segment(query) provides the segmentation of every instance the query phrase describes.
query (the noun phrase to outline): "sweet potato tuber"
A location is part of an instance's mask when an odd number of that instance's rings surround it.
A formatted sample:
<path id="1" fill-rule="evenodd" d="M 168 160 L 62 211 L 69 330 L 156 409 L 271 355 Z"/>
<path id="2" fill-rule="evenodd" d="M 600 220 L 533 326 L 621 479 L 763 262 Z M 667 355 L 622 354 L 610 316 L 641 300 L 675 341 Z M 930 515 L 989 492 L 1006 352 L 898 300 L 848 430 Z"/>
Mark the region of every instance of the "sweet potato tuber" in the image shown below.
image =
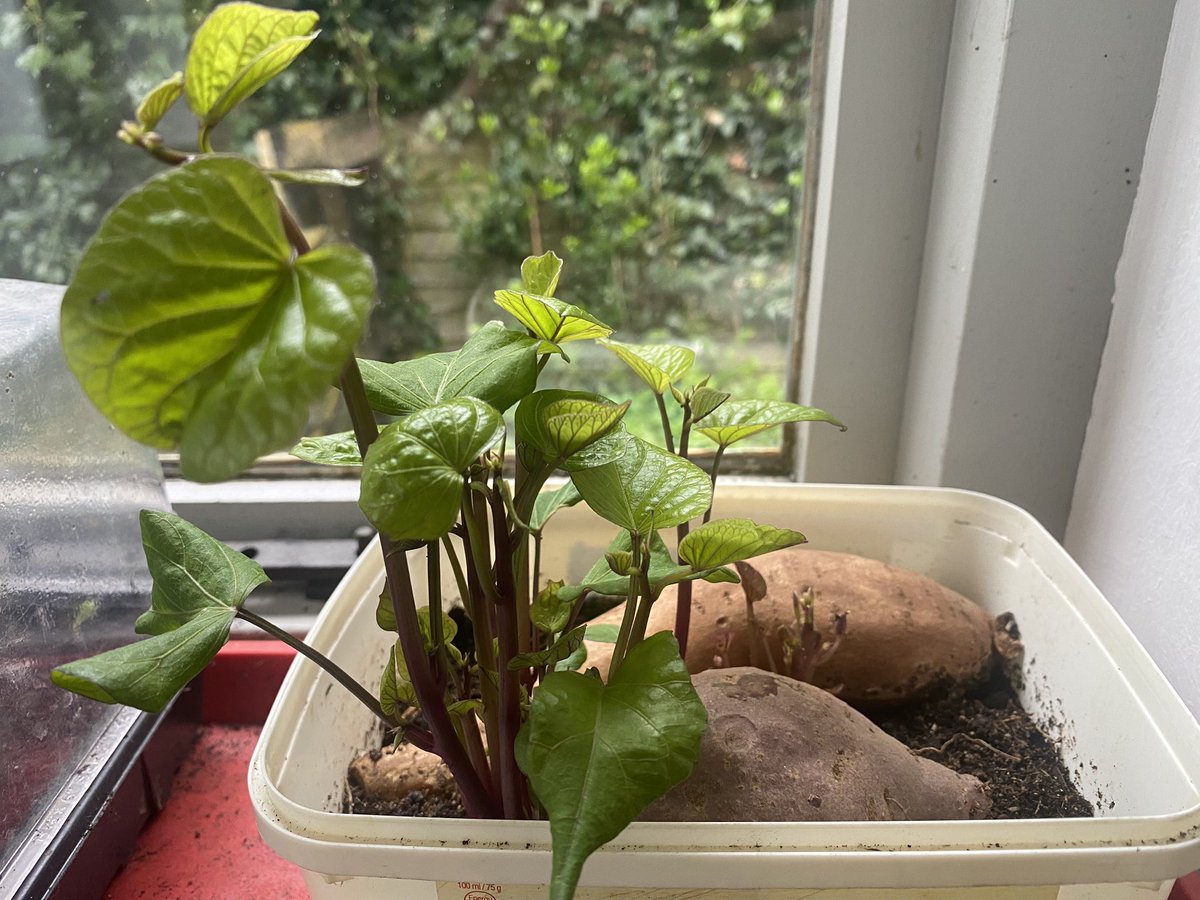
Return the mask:
<path id="1" fill-rule="evenodd" d="M 778 672 L 784 656 L 778 629 L 795 625 L 793 594 L 813 588 L 816 629 L 831 633 L 834 614 L 847 612 L 849 628 L 835 654 L 816 671 L 813 683 L 835 691 L 844 701 L 859 707 L 876 707 L 916 700 L 943 684 L 971 684 L 985 675 L 992 655 L 992 620 L 986 611 L 959 594 L 922 575 L 875 560 L 847 554 L 793 548 L 767 554 L 751 561 L 766 582 L 766 596 L 754 605 L 754 613 Z M 693 674 L 713 667 L 716 657 L 722 666 L 769 666 L 755 633 L 748 626 L 745 593 L 740 585 L 696 582 L 686 663 Z M 675 588 L 668 588 L 652 609 L 647 634 L 671 629 L 675 620 Z M 612 646 L 588 641 L 588 664 L 606 671 Z M 623 605 L 599 617 L 596 622 L 620 623 Z"/>
<path id="2" fill-rule="evenodd" d="M 651 805 L 640 818 L 651 821 L 835 821 L 961 819 L 985 817 L 990 805 L 979 781 L 914 754 L 839 699 L 816 687 L 784 676 L 747 667 L 705 671 L 692 679 L 709 715 L 709 727 L 703 739 L 699 761 L 689 777 Z"/>

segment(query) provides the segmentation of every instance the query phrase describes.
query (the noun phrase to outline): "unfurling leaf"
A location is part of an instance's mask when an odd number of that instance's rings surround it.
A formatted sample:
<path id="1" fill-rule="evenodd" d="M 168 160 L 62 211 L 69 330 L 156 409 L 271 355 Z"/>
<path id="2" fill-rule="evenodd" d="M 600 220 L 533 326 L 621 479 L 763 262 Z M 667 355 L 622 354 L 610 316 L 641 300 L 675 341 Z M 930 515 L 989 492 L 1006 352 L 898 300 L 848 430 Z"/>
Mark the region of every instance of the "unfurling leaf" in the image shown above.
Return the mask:
<path id="1" fill-rule="evenodd" d="M 374 273 L 369 259 L 353 247 L 333 245 L 293 258 L 270 183 L 250 162 L 232 157 L 203 158 L 162 173 L 125 197 L 108 215 L 86 250 L 62 302 L 61 337 L 66 360 L 94 404 L 126 435 L 162 450 L 179 449 L 184 477 L 203 482 L 231 478 L 261 455 L 289 445 L 301 431 L 311 404 L 336 379 L 363 327 L 374 294 Z"/>
<path id="2" fill-rule="evenodd" d="M 723 519 L 709 522 L 690 532 L 679 545 L 679 559 L 698 569 L 705 569 L 728 565 L 779 549 L 806 542 L 805 536 L 799 532 L 756 523 L 748 519 Z"/>
<path id="3" fill-rule="evenodd" d="M 678 525 L 704 513 L 711 503 L 711 483 L 708 475 L 692 463 L 640 439 L 630 438 L 635 443 L 621 456 L 608 464 L 571 472 L 571 477 L 590 508 L 605 519 L 629 531 L 644 535 L 661 528 Z"/>
<path id="4" fill-rule="evenodd" d="M 556 352 L 559 345 L 566 342 L 607 337 L 613 329 L 581 308 L 553 298 L 522 292 L 500 290 L 495 292 L 495 303 L 511 314 L 538 338 L 550 346 L 542 348 L 542 352 Z"/>
<path id="5" fill-rule="evenodd" d="M 391 364 L 367 360 L 359 361 L 367 394 L 373 408 L 389 415 L 405 415 L 459 397 L 474 397 L 503 412 L 535 388 L 537 377 L 537 341 L 522 333 L 505 328 L 500 322 L 494 321 L 484 325 L 469 338 L 458 351 L 439 353 Z"/>
<path id="6" fill-rule="evenodd" d="M 357 187 L 365 183 L 368 171 L 364 168 L 348 169 L 324 168 L 313 168 L 311 169 L 269 169 L 264 172 L 272 179 L 278 182 L 320 186 L 345 187 Z"/>
<path id="7" fill-rule="evenodd" d="M 208 15 L 195 34 L 185 67 L 185 83 L 190 106 L 205 126 L 215 125 L 232 109 L 289 66 L 316 36 L 317 13 L 310 11 L 292 12 L 245 2 L 220 4 Z"/>
<path id="8" fill-rule="evenodd" d="M 521 272 L 525 291 L 531 294 L 551 298 L 557 288 L 563 264 L 562 260 L 552 250 L 539 256 L 531 256 L 522 261 Z"/>
<path id="9" fill-rule="evenodd" d="M 606 339 L 597 341 L 627 364 L 656 394 L 662 395 L 691 368 L 695 359 L 694 350 L 674 345 L 639 345 L 622 343 Z"/>
<path id="10" fill-rule="evenodd" d="M 570 900 L 585 860 L 594 851 L 620 833 L 651 802 L 688 776 L 698 758 L 701 738 L 707 726 L 707 712 L 695 692 L 673 636 L 662 631 L 636 645 L 607 685 L 597 678 L 566 671 L 549 673 L 532 698 L 529 719 L 516 741 L 517 761 L 549 816 L 553 842 L 551 900 Z"/>
<path id="11" fill-rule="evenodd" d="M 291 455 L 305 461 L 318 464 L 341 466 L 360 466 L 362 461 L 357 440 L 354 432 L 342 432 L 335 434 L 304 438 L 290 451 Z"/>
<path id="12" fill-rule="evenodd" d="M 416 610 L 419 628 L 421 632 L 425 648 L 428 653 L 432 653 L 438 649 L 435 645 L 431 621 L 432 612 L 430 607 L 426 605 Z M 441 615 L 441 645 L 449 645 L 457 633 L 457 623 L 442 610 Z"/>
<path id="13" fill-rule="evenodd" d="M 818 409 L 778 400 L 730 400 L 711 412 L 696 430 L 719 445 L 725 447 L 750 436 L 782 424 L 797 422 L 829 422 L 845 432 L 846 426 L 828 413 Z"/>
<path id="14" fill-rule="evenodd" d="M 376 610 L 376 623 L 381 630 L 398 633 L 398 625 L 389 589 L 385 587 L 378 596 Z"/>
<path id="15" fill-rule="evenodd" d="M 425 409 L 383 429 L 364 459 L 359 505 L 374 527 L 396 539 L 436 540 L 449 531 L 458 516 L 464 483 L 463 474 L 480 456 L 500 441 L 504 433 L 504 421 L 496 410 L 475 398 L 463 397 Z"/>
<path id="16" fill-rule="evenodd" d="M 184 77 L 182 72 L 177 72 L 153 88 L 138 105 L 136 112 L 136 120 L 147 131 L 154 129 L 165 114 L 184 92 Z"/>
<path id="17" fill-rule="evenodd" d="M 477 712 L 482 712 L 483 708 L 483 704 L 480 700 L 474 699 L 466 699 L 447 704 L 447 712 L 454 716 L 465 716 Z"/>
<path id="18" fill-rule="evenodd" d="M 726 392 L 720 391 L 704 386 L 700 386 L 693 391 L 691 399 L 691 414 L 693 423 L 698 423 L 706 418 L 728 400 L 731 395 Z"/>
<path id="19" fill-rule="evenodd" d="M 611 572 L 616 575 L 626 578 L 632 575 L 632 553 L 627 550 L 611 550 L 605 553 L 604 558 Z M 621 534 L 627 534 L 625 531 Z"/>
<path id="20" fill-rule="evenodd" d="M 214 538 L 175 514 L 149 509 L 140 512 L 140 524 L 143 548 L 153 581 L 151 608 L 140 616 L 135 624 L 136 633 L 156 635 L 176 630 L 207 609 L 234 613 L 255 588 L 270 581 L 258 563 Z"/>

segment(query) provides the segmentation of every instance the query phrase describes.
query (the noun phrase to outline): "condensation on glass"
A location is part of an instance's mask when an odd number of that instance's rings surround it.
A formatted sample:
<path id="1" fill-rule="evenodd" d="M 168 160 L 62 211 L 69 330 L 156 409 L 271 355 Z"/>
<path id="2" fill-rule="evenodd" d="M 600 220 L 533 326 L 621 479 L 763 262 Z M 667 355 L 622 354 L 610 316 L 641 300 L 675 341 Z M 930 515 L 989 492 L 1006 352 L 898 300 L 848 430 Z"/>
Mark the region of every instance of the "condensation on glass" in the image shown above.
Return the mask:
<path id="1" fill-rule="evenodd" d="M 0 885 L 39 841 L 46 841 L 137 714 L 79 697 L 51 685 L 50 670 L 60 663 L 128 643 L 136 615 L 148 606 L 150 585 L 141 546 L 137 515 L 141 508 L 166 508 L 156 454 L 117 433 L 89 403 L 63 361 L 58 340 L 59 288 L 0 279 L 0 761 Z"/>

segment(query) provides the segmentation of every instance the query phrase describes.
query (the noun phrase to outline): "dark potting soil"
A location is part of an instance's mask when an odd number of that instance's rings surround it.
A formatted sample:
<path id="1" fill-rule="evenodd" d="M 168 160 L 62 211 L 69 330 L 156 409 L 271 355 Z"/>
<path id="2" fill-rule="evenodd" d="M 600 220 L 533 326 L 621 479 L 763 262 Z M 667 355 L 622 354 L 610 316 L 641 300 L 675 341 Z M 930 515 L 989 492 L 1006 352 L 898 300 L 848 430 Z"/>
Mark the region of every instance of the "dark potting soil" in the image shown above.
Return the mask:
<path id="1" fill-rule="evenodd" d="M 880 728 L 918 753 L 963 774 L 975 775 L 983 784 L 992 804 L 990 819 L 1092 817 L 1095 812 L 1071 782 L 1056 746 L 1040 732 L 1022 707 L 1011 685 L 998 664 L 988 682 L 966 694 L 939 698 L 869 716 Z M 465 814 L 458 796 L 417 791 L 400 800 L 367 796 L 352 783 L 341 811 L 365 814 L 459 818 Z"/>
<path id="2" fill-rule="evenodd" d="M 443 817 L 454 818 L 465 817 L 465 812 L 460 798 L 456 795 L 451 795 L 414 791 L 400 800 L 391 798 L 366 795 L 359 785 L 351 783 L 348 787 L 348 794 L 343 801 L 342 812 L 371 815 L 434 817 Z"/>
<path id="3" fill-rule="evenodd" d="M 1010 682 L 997 665 L 987 683 L 964 695 L 939 698 L 870 716 L 880 728 L 909 747 L 915 753 L 938 762 L 959 773 L 973 775 L 982 782 L 992 804 L 991 819 L 1094 817 L 1094 810 L 1073 785 L 1057 748 L 1035 725 L 1021 706 Z"/>

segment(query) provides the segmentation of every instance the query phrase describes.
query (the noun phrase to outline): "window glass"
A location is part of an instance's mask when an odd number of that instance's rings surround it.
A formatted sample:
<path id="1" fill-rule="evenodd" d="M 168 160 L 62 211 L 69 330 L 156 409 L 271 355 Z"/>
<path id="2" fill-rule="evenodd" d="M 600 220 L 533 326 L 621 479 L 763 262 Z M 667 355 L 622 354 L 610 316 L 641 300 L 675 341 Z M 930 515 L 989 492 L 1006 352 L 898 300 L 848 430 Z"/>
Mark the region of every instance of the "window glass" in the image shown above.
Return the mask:
<path id="1" fill-rule="evenodd" d="M 244 153 L 270 166 L 368 166 L 369 182 L 357 190 L 288 186 L 285 197 L 314 242 L 348 238 L 371 252 L 378 267 L 381 293 L 360 353 L 388 361 L 455 345 L 478 324 L 503 315 L 490 301 L 493 290 L 510 284 L 524 255 L 554 249 L 566 262 L 560 295 L 583 305 L 615 328 L 622 341 L 685 343 L 698 351 L 697 370 L 737 396 L 784 397 L 804 154 L 812 0 L 681 0 L 647 3 L 630 0 L 316 0 L 273 5 L 316 9 L 324 31 L 296 63 L 217 129 L 216 149 Z M 0 107 L 0 275 L 62 283 L 108 205 L 154 170 L 155 163 L 115 140 L 115 130 L 147 89 L 184 64 L 187 36 L 213 4 L 164 0 L 10 0 L 0 19 Z M 610 353 L 590 346 L 571 355 L 582 372 L 551 364 L 543 382 L 587 386 L 617 397 L 640 396 L 630 423 L 647 437 L 658 433 L 658 411 Z M 169 145 L 192 149 L 197 138 L 183 103 L 158 128 Z M 313 410 L 313 433 L 346 428 L 333 393 Z M 777 430 L 759 436 L 760 446 L 778 444 Z"/>
<path id="2" fill-rule="evenodd" d="M 153 452 L 116 433 L 90 405 L 67 370 L 55 345 L 57 288 L 8 285 L 0 298 L 0 381 L 0 631 L 0 831 L 0 878 L 27 838 L 43 842 L 53 836 L 48 827 L 36 828 L 48 806 L 72 776 L 84 782 L 99 775 L 106 758 L 95 746 L 121 715 L 121 708 L 90 701 L 52 685 L 48 674 L 56 665 L 127 643 L 134 619 L 148 604 L 150 589 L 138 526 L 138 509 L 165 507 L 158 464 Z"/>

